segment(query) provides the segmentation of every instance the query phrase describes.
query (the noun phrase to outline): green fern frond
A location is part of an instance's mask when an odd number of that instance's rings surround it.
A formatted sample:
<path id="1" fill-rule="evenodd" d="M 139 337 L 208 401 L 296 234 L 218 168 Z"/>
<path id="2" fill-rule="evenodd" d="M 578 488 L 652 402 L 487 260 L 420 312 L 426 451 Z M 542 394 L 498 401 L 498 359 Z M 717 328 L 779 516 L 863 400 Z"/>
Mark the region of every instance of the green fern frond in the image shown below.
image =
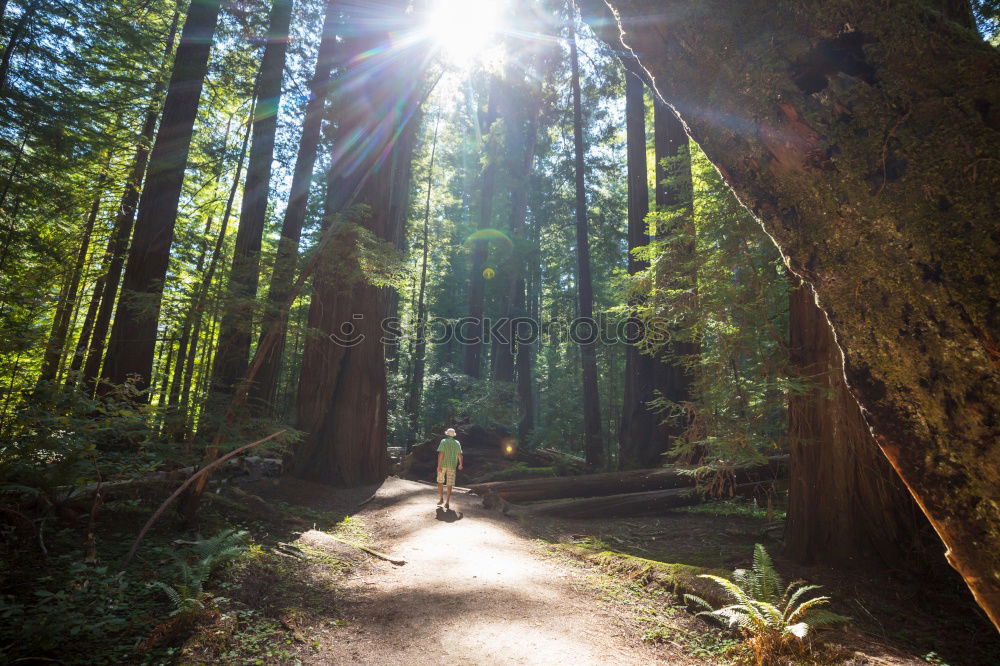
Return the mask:
<path id="1" fill-rule="evenodd" d="M 706 609 L 710 613 L 714 610 L 709 603 L 700 597 L 690 594 L 684 593 L 683 598 L 687 603 Z"/>
<path id="2" fill-rule="evenodd" d="M 806 619 L 806 615 L 810 610 L 817 606 L 824 605 L 829 602 L 830 597 L 824 596 L 818 596 L 805 601 L 789 612 L 787 612 L 786 621 L 792 623 Z"/>
<path id="3" fill-rule="evenodd" d="M 766 601 L 774 602 L 778 600 L 780 592 L 785 586 L 775 568 L 772 560 L 762 544 L 756 544 L 754 549 L 753 562 L 753 570 L 756 575 L 759 589 L 754 590 L 755 596 Z"/>
<path id="4" fill-rule="evenodd" d="M 803 585 L 796 590 L 786 602 L 784 607 L 785 609 L 784 618 L 785 622 L 790 620 L 790 613 L 796 608 L 796 604 L 798 601 L 805 593 L 821 588 L 819 585 Z"/>
<path id="5" fill-rule="evenodd" d="M 837 624 L 842 624 L 850 621 L 850 617 L 842 615 L 826 610 L 814 610 L 807 615 L 805 619 L 811 627 L 816 627 L 827 626 Z"/>

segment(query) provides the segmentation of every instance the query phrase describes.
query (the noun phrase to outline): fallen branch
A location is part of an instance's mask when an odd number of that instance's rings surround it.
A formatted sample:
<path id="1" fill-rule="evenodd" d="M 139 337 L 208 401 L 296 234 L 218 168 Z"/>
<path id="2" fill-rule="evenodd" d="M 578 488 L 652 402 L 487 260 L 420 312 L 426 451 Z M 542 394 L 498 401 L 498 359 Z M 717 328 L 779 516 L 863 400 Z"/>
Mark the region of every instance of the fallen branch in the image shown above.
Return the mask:
<path id="1" fill-rule="evenodd" d="M 386 554 L 362 545 L 350 542 L 332 535 L 327 535 L 334 540 L 367 553 L 378 558 L 398 566 L 406 565 L 406 560 L 394 558 Z"/>
<path id="2" fill-rule="evenodd" d="M 564 501 L 546 502 L 518 507 L 527 515 L 575 519 L 606 518 L 637 516 L 658 513 L 666 510 L 699 504 L 705 501 L 706 495 L 694 487 L 586 498 Z M 734 489 L 736 494 L 747 494 L 766 482 L 758 482 L 738 485 Z"/>
<path id="3" fill-rule="evenodd" d="M 225 461 L 242 452 L 261 444 L 272 440 L 285 433 L 287 429 L 282 429 L 262 439 L 235 449 L 207 464 L 189 478 L 164 501 L 143 527 L 129 551 L 123 563 L 123 568 L 126 568 L 133 558 L 138 547 L 149 530 L 171 503 L 178 497 L 194 482 Z"/>

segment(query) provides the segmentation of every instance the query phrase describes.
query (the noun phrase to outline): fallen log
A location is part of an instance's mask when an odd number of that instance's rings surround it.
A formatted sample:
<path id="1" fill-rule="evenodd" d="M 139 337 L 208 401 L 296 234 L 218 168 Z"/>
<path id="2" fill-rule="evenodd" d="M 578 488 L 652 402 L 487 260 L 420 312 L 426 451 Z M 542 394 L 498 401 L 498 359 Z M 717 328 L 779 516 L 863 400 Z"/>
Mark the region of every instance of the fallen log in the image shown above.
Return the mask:
<path id="1" fill-rule="evenodd" d="M 698 481 L 719 472 L 726 474 L 731 473 L 730 481 L 736 484 L 778 479 L 788 475 L 788 455 L 770 457 L 765 464 L 735 466 L 714 471 L 709 469 L 700 474 L 692 475 L 693 467 L 672 467 L 572 476 L 500 481 L 470 485 L 471 493 L 482 496 L 494 494 L 510 502 L 524 502 L 575 497 L 593 497 L 698 486 Z"/>
<path id="2" fill-rule="evenodd" d="M 518 514 L 524 516 L 540 516 L 571 519 L 614 518 L 656 514 L 666 510 L 699 504 L 708 498 L 702 490 L 695 488 L 676 488 L 671 489 L 567 500 L 545 502 L 519 507 Z M 736 485 L 734 494 L 745 495 L 752 494 L 754 490 L 769 482 L 757 482 Z"/>

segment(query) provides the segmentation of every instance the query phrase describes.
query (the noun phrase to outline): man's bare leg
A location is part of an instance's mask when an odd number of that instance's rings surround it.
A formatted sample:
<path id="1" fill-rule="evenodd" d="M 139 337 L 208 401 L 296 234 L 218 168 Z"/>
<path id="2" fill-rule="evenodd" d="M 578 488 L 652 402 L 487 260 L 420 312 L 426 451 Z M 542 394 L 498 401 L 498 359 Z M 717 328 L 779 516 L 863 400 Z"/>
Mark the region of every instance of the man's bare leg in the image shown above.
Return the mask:
<path id="1" fill-rule="evenodd" d="M 438 483 L 439 496 L 439 500 L 437 504 L 440 505 L 444 501 L 443 490 L 443 485 L 442 483 Z M 449 493 L 449 498 L 450 496 L 450 491 Z"/>
<path id="2" fill-rule="evenodd" d="M 447 498 L 445 502 L 445 507 L 446 509 L 450 508 L 450 498 L 452 494 L 452 490 L 453 486 L 448 484 L 447 489 Z"/>

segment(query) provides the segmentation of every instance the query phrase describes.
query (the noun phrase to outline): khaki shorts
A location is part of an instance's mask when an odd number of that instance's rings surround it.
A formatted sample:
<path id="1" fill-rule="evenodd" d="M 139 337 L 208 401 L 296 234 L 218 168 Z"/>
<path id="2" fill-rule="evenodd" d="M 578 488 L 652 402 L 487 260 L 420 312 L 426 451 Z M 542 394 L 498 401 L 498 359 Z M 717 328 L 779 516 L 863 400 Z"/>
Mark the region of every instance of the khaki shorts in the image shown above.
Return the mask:
<path id="1" fill-rule="evenodd" d="M 437 483 L 451 486 L 455 485 L 456 475 L 456 469 L 451 469 L 441 468 L 437 475 Z"/>

